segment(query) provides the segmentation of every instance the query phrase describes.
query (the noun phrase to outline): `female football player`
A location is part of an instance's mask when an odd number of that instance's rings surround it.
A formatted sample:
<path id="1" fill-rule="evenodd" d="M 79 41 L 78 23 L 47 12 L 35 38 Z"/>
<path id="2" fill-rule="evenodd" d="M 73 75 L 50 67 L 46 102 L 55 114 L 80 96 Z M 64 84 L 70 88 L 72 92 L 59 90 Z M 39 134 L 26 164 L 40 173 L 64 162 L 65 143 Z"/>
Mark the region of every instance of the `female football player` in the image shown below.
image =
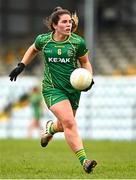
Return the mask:
<path id="1" fill-rule="evenodd" d="M 84 39 L 74 33 L 78 25 L 78 17 L 75 15 L 73 15 L 67 10 L 57 6 L 52 13 L 46 20 L 47 27 L 51 30 L 51 32 L 44 34 L 39 35 L 35 40 L 35 42 L 29 47 L 21 61 L 15 69 L 11 72 L 9 76 L 11 81 L 15 81 L 17 77 L 39 52 L 42 52 L 44 56 L 44 76 L 42 84 L 42 90 L 43 96 L 48 107 L 57 118 L 57 122 L 48 121 L 46 125 L 45 131 L 41 138 L 41 146 L 45 147 L 52 138 L 55 133 L 60 132 L 64 132 L 65 138 L 68 144 L 76 155 L 82 165 L 85 172 L 90 173 L 97 164 L 96 160 L 89 160 L 86 155 L 83 144 L 78 132 L 77 125 L 75 118 L 76 111 L 78 107 L 81 92 L 73 88 L 70 83 L 70 75 L 74 69 L 78 68 L 78 62 L 80 63 L 81 67 L 87 69 L 92 73 L 92 67 L 89 60 L 88 55 L 88 51 L 85 44 Z M 83 91 L 86 91 L 90 89 L 94 82 L 92 82 L 89 88 Z"/>

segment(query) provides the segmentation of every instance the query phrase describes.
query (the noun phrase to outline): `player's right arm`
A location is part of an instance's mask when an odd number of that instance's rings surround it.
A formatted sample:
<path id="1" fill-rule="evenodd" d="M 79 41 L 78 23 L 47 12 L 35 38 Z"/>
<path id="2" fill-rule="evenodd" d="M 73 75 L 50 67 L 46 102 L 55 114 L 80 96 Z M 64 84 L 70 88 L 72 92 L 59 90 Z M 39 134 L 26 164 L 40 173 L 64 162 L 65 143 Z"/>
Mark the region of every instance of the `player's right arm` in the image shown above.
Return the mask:
<path id="1" fill-rule="evenodd" d="M 36 49 L 35 44 L 32 44 L 27 50 L 22 59 L 21 63 L 18 64 L 16 68 L 11 71 L 9 75 L 11 81 L 14 81 L 12 80 L 16 81 L 18 75 L 24 70 L 26 65 L 30 63 L 38 53 L 39 51 L 40 50 Z"/>
<path id="2" fill-rule="evenodd" d="M 12 80 L 16 81 L 17 76 L 24 70 L 25 66 L 29 64 L 34 58 L 38 53 L 40 51 L 41 51 L 44 45 L 45 40 L 44 35 L 43 33 L 42 35 L 38 35 L 34 43 L 28 48 L 21 61 L 15 69 L 13 69 L 9 75 L 11 81 L 14 81 Z"/>
<path id="3" fill-rule="evenodd" d="M 28 49 L 24 55 L 22 59 L 21 64 L 22 62 L 25 66 L 29 64 L 39 52 L 39 51 L 40 50 L 36 49 L 35 44 L 32 44 Z"/>

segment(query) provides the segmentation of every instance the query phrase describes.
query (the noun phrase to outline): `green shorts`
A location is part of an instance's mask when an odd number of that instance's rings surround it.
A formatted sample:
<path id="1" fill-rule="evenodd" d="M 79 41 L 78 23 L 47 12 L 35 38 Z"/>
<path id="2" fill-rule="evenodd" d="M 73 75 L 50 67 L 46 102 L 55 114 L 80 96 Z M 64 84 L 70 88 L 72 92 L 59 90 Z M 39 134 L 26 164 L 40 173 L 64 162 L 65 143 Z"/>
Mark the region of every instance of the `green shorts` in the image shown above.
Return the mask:
<path id="1" fill-rule="evenodd" d="M 42 92 L 45 102 L 48 107 L 48 108 L 57 103 L 64 100 L 68 99 L 70 101 L 72 108 L 72 109 L 76 110 L 78 108 L 79 104 L 80 97 L 81 93 L 80 92 L 74 93 L 69 93 L 63 90 L 56 88 L 45 88 L 47 89 L 43 89 Z"/>

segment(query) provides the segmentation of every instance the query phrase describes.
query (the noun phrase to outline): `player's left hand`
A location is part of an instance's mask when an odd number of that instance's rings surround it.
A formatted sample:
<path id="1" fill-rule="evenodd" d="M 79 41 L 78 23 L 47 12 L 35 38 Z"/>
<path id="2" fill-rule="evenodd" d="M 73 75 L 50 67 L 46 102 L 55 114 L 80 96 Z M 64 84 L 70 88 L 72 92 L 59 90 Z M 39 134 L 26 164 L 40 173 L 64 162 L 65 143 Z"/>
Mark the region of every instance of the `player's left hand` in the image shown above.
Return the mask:
<path id="1" fill-rule="evenodd" d="M 89 87 L 81 91 L 86 92 L 91 89 L 94 83 L 94 82 L 93 78 L 92 81 Z"/>

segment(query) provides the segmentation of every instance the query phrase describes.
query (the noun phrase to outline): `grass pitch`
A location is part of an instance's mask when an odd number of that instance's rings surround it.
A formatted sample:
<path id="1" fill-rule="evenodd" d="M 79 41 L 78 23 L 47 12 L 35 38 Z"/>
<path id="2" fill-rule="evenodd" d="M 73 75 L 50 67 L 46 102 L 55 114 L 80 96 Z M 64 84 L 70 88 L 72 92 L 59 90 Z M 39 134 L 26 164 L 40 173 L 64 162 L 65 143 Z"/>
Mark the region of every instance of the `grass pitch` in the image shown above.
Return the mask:
<path id="1" fill-rule="evenodd" d="M 87 154 L 89 158 L 98 160 L 98 164 L 97 166 L 92 174 L 87 174 L 84 172 L 77 159 L 68 146 L 65 141 L 61 140 L 55 140 L 50 143 L 47 148 L 41 148 L 38 140 L 16 140 L 11 139 L 7 140 L 0 140 L 0 179 L 136 179 L 136 142 L 122 141 L 98 141 L 84 140 L 85 149 Z"/>

